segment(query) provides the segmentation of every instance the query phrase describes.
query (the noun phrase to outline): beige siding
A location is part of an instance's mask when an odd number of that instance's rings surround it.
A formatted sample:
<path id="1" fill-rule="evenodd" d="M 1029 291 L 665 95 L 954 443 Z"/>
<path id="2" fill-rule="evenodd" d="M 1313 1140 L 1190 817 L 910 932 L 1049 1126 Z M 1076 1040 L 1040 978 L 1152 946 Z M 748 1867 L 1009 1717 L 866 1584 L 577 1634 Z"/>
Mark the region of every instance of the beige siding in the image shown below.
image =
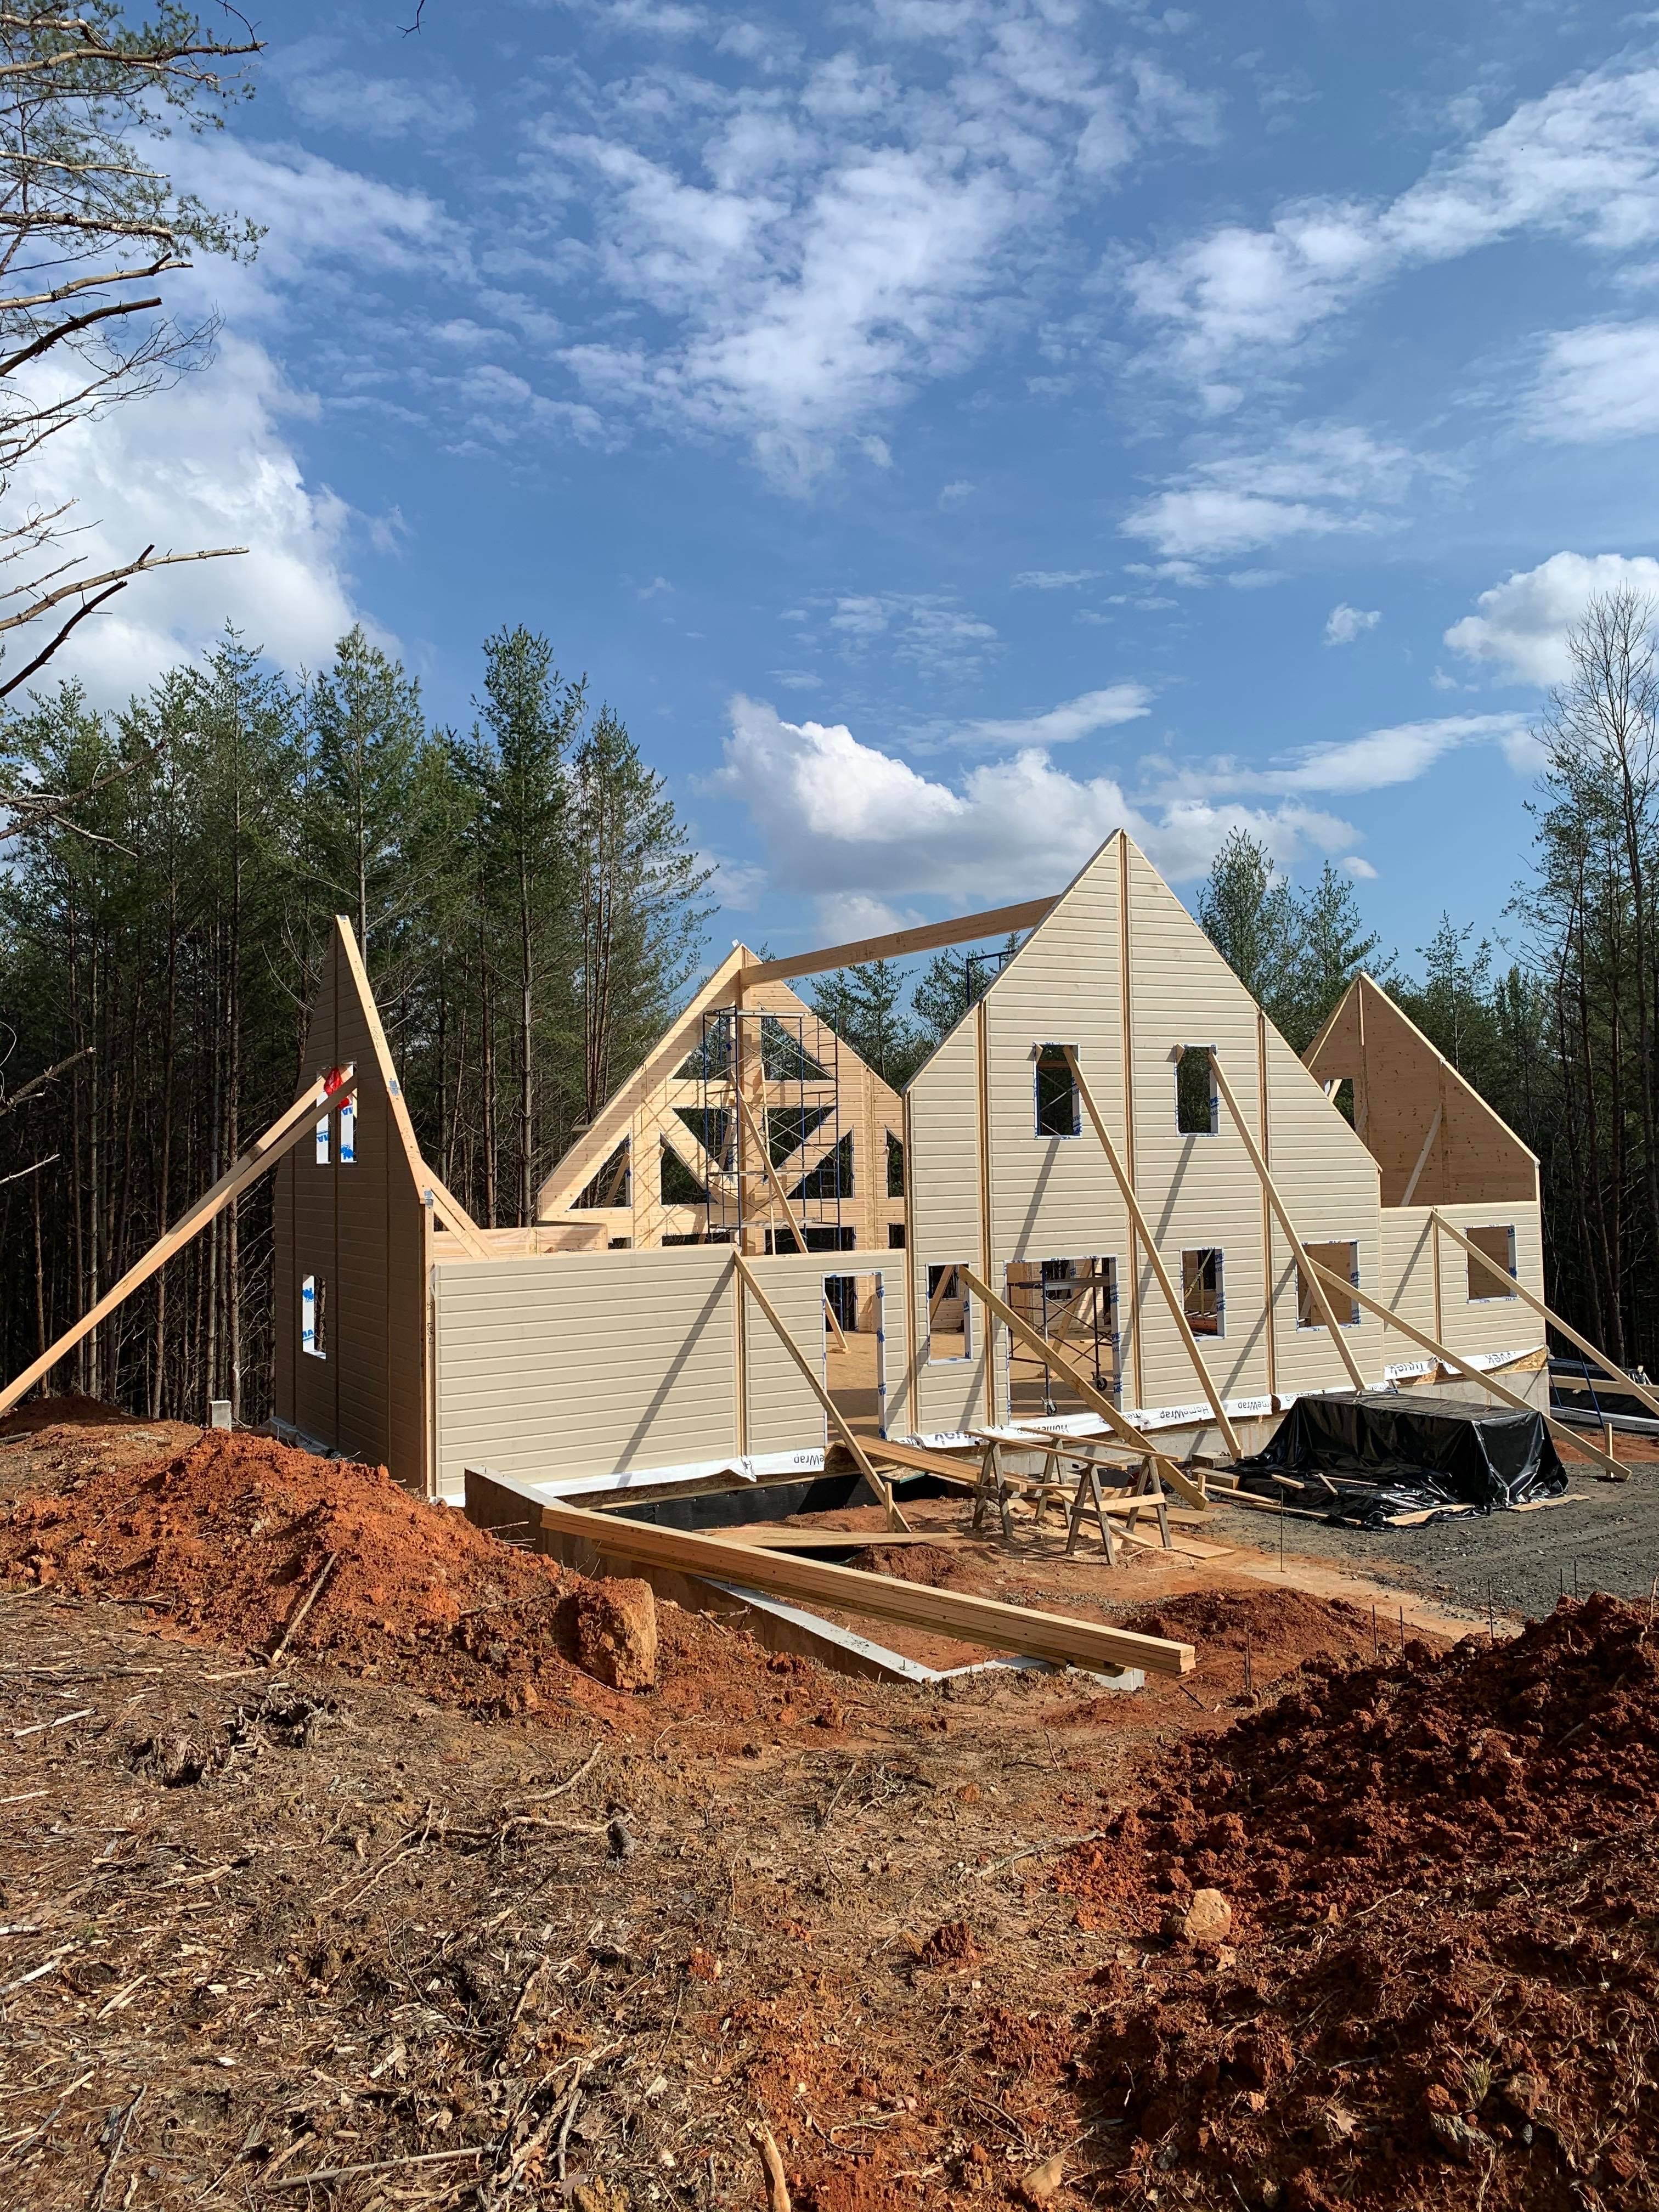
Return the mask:
<path id="1" fill-rule="evenodd" d="M 1470 1300 L 1468 1255 L 1448 1236 L 1435 1237 L 1427 1206 L 1390 1210 L 1384 1213 L 1384 1282 L 1382 1295 L 1401 1316 L 1462 1356 L 1530 1349 L 1545 1342 L 1542 1319 L 1519 1297 Z M 1474 1228 L 1507 1226 L 1515 1229 L 1517 1278 L 1536 1296 L 1542 1297 L 1541 1216 L 1536 1204 L 1483 1201 L 1439 1209 L 1444 1219 L 1468 1236 Z M 1384 1356 L 1389 1365 L 1419 1362 L 1429 1356 L 1399 1332 L 1386 1330 Z M 1439 1247 L 1439 1328 L 1436 1327 L 1435 1245 Z"/>
<path id="2" fill-rule="evenodd" d="M 971 1364 L 927 1364 L 926 1271 L 929 1265 L 967 1262 L 977 1269 L 981 1259 L 975 1101 L 975 1020 L 970 1013 L 932 1057 L 908 1089 L 913 1158 L 906 1166 L 911 1180 L 910 1335 L 916 1346 L 919 1424 L 924 1432 L 959 1429 L 984 1412 L 984 1331 L 978 1328 Z"/>
<path id="3" fill-rule="evenodd" d="M 824 1280 L 830 1274 L 878 1275 L 882 1279 L 882 1347 L 889 1432 L 897 1434 L 908 1426 L 904 1407 L 906 1268 L 902 1252 L 863 1254 L 790 1255 L 751 1261 L 756 1280 L 821 1382 L 825 1380 Z M 825 1441 L 827 1419 L 822 1407 L 754 1300 L 745 1297 L 748 1449 L 752 1455 L 819 1445 Z"/>
<path id="4" fill-rule="evenodd" d="M 459 1496 L 469 1462 L 523 1478 L 610 1472 L 715 1459 L 735 1453 L 735 1325 L 731 1255 L 720 1247 L 700 1247 L 635 1254 L 551 1255 L 514 1261 L 452 1263 L 434 1267 L 438 1482 L 442 1495 Z"/>

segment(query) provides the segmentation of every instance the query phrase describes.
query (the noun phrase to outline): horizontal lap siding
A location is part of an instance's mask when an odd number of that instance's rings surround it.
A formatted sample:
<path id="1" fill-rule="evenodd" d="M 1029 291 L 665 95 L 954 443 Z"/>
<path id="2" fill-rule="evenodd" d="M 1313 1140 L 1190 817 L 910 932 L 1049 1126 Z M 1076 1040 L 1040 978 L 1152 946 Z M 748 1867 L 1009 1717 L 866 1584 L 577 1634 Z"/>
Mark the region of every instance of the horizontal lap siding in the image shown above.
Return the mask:
<path id="1" fill-rule="evenodd" d="M 1534 1348 L 1545 1341 L 1544 1321 L 1519 1297 L 1474 1302 L 1468 1298 L 1468 1255 L 1450 1237 L 1440 1237 L 1440 1328 L 1437 1340 L 1461 1355 Z M 1385 1211 L 1382 1296 L 1395 1310 L 1431 1337 L 1435 1336 L 1434 1242 L 1429 1207 Z M 1541 1296 L 1541 1221 L 1539 1208 L 1531 1203 L 1476 1203 L 1438 1208 L 1443 1218 L 1467 1236 L 1476 1227 L 1507 1226 L 1515 1229 L 1517 1276 L 1534 1295 Z M 1385 1360 L 1392 1365 L 1431 1356 L 1399 1331 L 1385 1330 Z"/>
<path id="2" fill-rule="evenodd" d="M 1121 1152 L 1124 1135 L 1118 847 L 1113 844 L 1073 886 L 993 987 L 987 999 L 994 1247 L 993 1288 L 1006 1297 L 1009 1263 L 1099 1258 L 1116 1262 L 1121 1322 L 1128 1319 L 1128 1212 L 1082 1101 L 1077 1136 L 1046 1137 L 1036 1133 L 1034 1048 L 1047 1043 L 1073 1046 L 1084 1081 Z M 995 1333 L 999 1408 L 1006 1409 L 1008 1346 L 1000 1324 Z M 1127 1330 L 1121 1348 L 1127 1376 L 1132 1354 Z"/>
<path id="3" fill-rule="evenodd" d="M 926 1271 L 929 1265 L 965 1263 L 976 1269 L 981 1260 L 976 1108 L 975 1020 L 970 1012 L 915 1078 L 908 1091 L 912 1158 L 906 1162 L 911 1185 L 910 1330 L 917 1347 L 919 1420 L 924 1432 L 960 1428 L 983 1412 L 983 1346 L 977 1345 L 972 1362 L 930 1366 L 927 1363 Z"/>
<path id="4" fill-rule="evenodd" d="M 735 1452 L 735 1330 L 731 1255 L 717 1247 L 679 1251 L 554 1255 L 505 1261 L 453 1263 L 434 1268 L 438 1480 L 444 1495 L 459 1495 L 469 1462 L 521 1477 L 608 1472 L 714 1459 Z"/>
<path id="5" fill-rule="evenodd" d="M 824 1381 L 824 1279 L 830 1274 L 880 1275 L 884 1283 L 883 1332 L 889 1431 L 897 1433 L 907 1425 L 903 1395 L 906 1273 L 902 1252 L 843 1254 L 838 1261 L 827 1255 L 788 1255 L 751 1261 L 756 1280 L 820 1382 Z M 752 1455 L 816 1446 L 825 1441 L 825 1413 L 754 1299 L 745 1296 L 748 1449 Z"/>

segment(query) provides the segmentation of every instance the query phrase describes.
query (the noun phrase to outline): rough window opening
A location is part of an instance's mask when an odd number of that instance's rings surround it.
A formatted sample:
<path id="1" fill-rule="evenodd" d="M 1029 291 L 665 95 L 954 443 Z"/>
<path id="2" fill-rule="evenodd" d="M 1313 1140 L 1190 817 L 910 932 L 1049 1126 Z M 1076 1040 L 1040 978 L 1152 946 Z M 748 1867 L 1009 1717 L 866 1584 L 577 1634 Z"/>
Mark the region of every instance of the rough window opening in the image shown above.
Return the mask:
<path id="1" fill-rule="evenodd" d="M 342 1165 L 355 1164 L 355 1127 L 357 1107 L 357 1095 L 355 1091 L 347 1096 L 339 1109 L 339 1161 Z"/>
<path id="2" fill-rule="evenodd" d="M 661 1202 L 665 1206 L 683 1205 L 706 1206 L 708 1202 L 708 1193 L 694 1172 L 665 1139 L 660 1146 L 659 1191 Z"/>
<path id="3" fill-rule="evenodd" d="M 1044 1043 L 1034 1048 L 1036 1134 L 1043 1138 L 1073 1137 L 1080 1132 L 1079 1103 L 1076 1084 L 1066 1054 L 1067 1048 L 1059 1043 Z"/>
<path id="4" fill-rule="evenodd" d="M 972 1357 L 970 1303 L 965 1285 L 961 1282 L 959 1263 L 930 1265 L 927 1271 L 927 1364 L 931 1365 L 967 1360 Z"/>
<path id="5" fill-rule="evenodd" d="M 303 1278 L 301 1287 L 301 1348 L 306 1354 L 322 1359 L 326 1358 L 325 1329 L 325 1285 L 313 1273 Z"/>
<path id="6" fill-rule="evenodd" d="M 571 1211 L 626 1207 L 631 1204 L 630 1139 L 623 1139 L 573 1202 Z"/>
<path id="7" fill-rule="evenodd" d="M 1224 1254 L 1220 1248 L 1200 1248 L 1185 1250 L 1182 1253 L 1183 1310 L 1194 1336 L 1221 1337 L 1224 1333 Z"/>
<path id="8" fill-rule="evenodd" d="M 1031 1328 L 1054 1343 L 1097 1389 L 1116 1401 L 1121 1395 L 1115 1262 L 1110 1256 L 1089 1255 L 1010 1262 L 1005 1274 L 1008 1305 Z M 1006 1334 L 1008 1417 L 1020 1419 L 1089 1410 L 1066 1374 L 1053 1369 L 1009 1331 Z"/>
<path id="9" fill-rule="evenodd" d="M 331 1158 L 330 1119 L 326 1115 L 318 1121 L 315 1129 L 315 1158 L 317 1165 L 327 1165 Z"/>
<path id="10" fill-rule="evenodd" d="M 888 1224 L 888 1247 L 892 1249 L 905 1249 L 907 1241 L 905 1223 L 901 1222 Z"/>
<path id="11" fill-rule="evenodd" d="M 886 1131 L 887 1174 L 886 1195 L 894 1198 L 902 1197 L 905 1192 L 904 1172 L 904 1149 L 902 1141 L 890 1131 Z"/>
<path id="12" fill-rule="evenodd" d="M 823 1279 L 823 1372 L 826 1389 L 841 1416 L 856 1432 L 878 1436 L 885 1434 L 884 1279 L 880 1273 L 826 1275 Z"/>
<path id="13" fill-rule="evenodd" d="M 854 1195 L 853 1133 L 849 1131 L 833 1149 L 826 1152 L 821 1161 L 806 1173 L 788 1194 L 792 1200 L 830 1200 Z"/>
<path id="14" fill-rule="evenodd" d="M 1178 1132 L 1184 1134 L 1215 1134 L 1219 1127 L 1219 1101 L 1212 1068 L 1211 1047 L 1202 1044 L 1189 1044 L 1177 1048 L 1176 1071 L 1176 1121 Z"/>
<path id="15" fill-rule="evenodd" d="M 851 1225 L 802 1224 L 807 1253 L 856 1249 L 856 1230 Z M 765 1232 L 765 1251 L 769 1256 L 789 1255 L 799 1253 L 801 1247 L 792 1230 L 787 1226 L 769 1227 Z"/>
<path id="16" fill-rule="evenodd" d="M 1516 1274 L 1515 1230 L 1512 1225 L 1496 1225 L 1468 1229 L 1463 1233 L 1493 1265 L 1491 1268 L 1471 1255 L 1468 1256 L 1468 1297 L 1470 1303 L 1511 1300 L 1519 1294 L 1511 1285 Z"/>
<path id="17" fill-rule="evenodd" d="M 1358 1251 L 1356 1241 L 1308 1243 L 1304 1246 L 1310 1261 L 1356 1285 L 1358 1282 Z M 1314 1285 L 1297 1267 L 1297 1328 L 1319 1328 L 1326 1326 Z M 1362 1317 L 1358 1303 L 1320 1279 L 1334 1319 L 1342 1327 L 1356 1326 Z"/>

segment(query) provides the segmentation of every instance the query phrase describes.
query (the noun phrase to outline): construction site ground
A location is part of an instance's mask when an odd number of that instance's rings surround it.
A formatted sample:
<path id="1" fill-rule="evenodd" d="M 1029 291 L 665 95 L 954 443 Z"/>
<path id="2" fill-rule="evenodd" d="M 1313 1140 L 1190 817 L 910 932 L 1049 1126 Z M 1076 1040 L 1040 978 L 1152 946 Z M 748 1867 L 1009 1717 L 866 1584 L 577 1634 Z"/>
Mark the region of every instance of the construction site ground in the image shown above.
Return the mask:
<path id="1" fill-rule="evenodd" d="M 1659 1464 L 1544 1512 L 1358 1536 L 1285 1521 L 1232 1507 L 1206 1517 L 1219 1559 L 1138 1551 L 1118 1570 L 1022 1522 L 1012 1545 L 969 1534 L 965 1498 L 906 1509 L 938 1543 L 884 1550 L 875 1509 L 839 1516 L 882 1568 L 1193 1642 L 1198 1669 L 1127 1696 L 1081 1676 L 987 1672 L 927 1689 L 850 1680 L 664 1605 L 659 1683 L 631 1692 L 592 1679 L 548 1624 L 586 1605 L 586 1585 L 339 1463 L 58 1401 L 0 1428 L 0 2202 L 140 2212 L 151 2206 L 720 2208 L 863 2212 L 971 2205 L 1582 2208 L 1659 2204 L 1653 1833 L 1659 1822 L 1659 1686 L 1644 1618 L 1659 1548 Z M 1504 1573 L 1547 1622 L 1486 1621 L 1487 1582 Z M 1581 1583 L 1640 1601 L 1554 1605 L 1561 1557 Z M 263 1659 L 319 1579 L 322 1591 L 275 1668 Z M 944 1665 L 977 1655 L 927 1638 L 914 1652 Z"/>

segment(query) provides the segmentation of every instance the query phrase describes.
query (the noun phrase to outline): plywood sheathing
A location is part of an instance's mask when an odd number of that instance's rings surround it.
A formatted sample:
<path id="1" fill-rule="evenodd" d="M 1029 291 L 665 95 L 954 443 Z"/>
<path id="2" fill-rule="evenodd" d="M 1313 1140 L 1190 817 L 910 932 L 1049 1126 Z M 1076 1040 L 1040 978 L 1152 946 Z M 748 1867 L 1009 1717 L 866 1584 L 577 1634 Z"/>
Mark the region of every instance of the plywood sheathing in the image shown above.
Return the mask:
<path id="1" fill-rule="evenodd" d="M 1366 975 L 1352 984 L 1307 1054 L 1307 1066 L 1321 1085 L 1352 1080 L 1355 1127 L 1379 1165 L 1384 1207 L 1537 1201 L 1539 1192 L 1537 1158 L 1389 996 Z"/>

